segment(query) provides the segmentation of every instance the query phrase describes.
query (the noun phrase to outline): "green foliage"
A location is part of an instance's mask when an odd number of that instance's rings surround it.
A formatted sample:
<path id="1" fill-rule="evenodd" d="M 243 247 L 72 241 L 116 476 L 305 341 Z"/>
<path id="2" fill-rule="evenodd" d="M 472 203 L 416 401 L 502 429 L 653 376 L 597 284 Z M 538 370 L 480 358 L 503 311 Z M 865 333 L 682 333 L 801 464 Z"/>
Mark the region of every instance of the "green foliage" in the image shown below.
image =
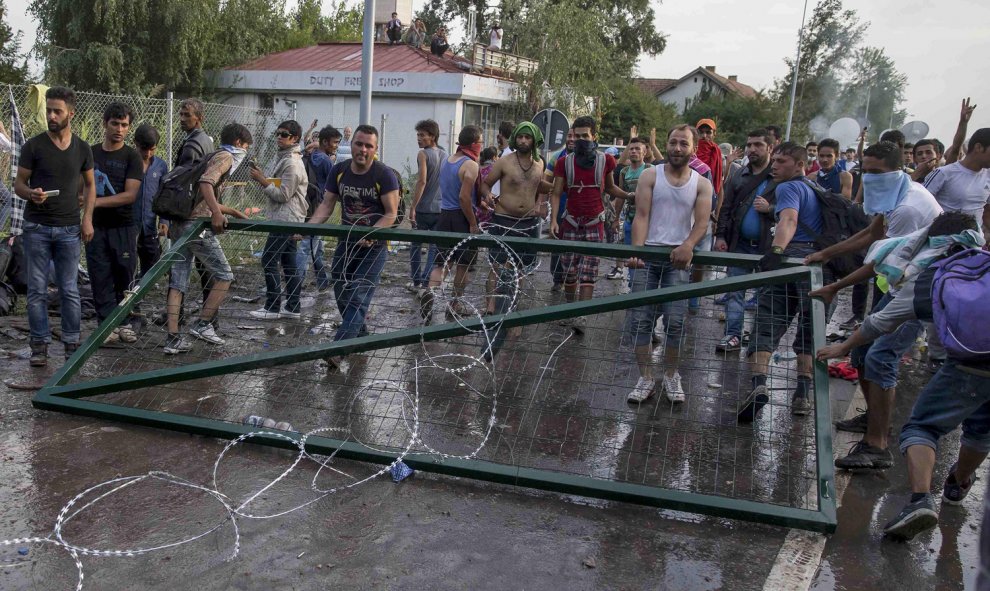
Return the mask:
<path id="1" fill-rule="evenodd" d="M 857 49 L 854 60 L 850 80 L 843 88 L 839 100 L 843 112 L 851 114 L 858 118 L 865 118 L 867 114 L 867 97 L 869 100 L 868 117 L 872 122 L 869 129 L 870 139 L 877 138 L 889 126 L 899 126 L 903 124 L 906 112 L 895 107 L 904 100 L 904 93 L 907 83 L 907 77 L 898 72 L 892 59 L 886 55 L 883 49 L 872 47 Z"/>
<path id="2" fill-rule="evenodd" d="M 7 11 L 4 2 L 0 0 L 0 83 L 11 84 L 22 84 L 28 79 L 28 70 L 25 56 L 20 53 L 20 45 L 22 32 L 14 32 L 6 22 Z"/>
<path id="3" fill-rule="evenodd" d="M 742 97 L 732 94 L 717 96 L 694 102 L 685 112 L 682 117 L 683 121 L 692 124 L 703 118 L 712 118 L 717 124 L 716 143 L 728 142 L 736 146 L 743 145 L 749 131 L 768 125 L 777 125 L 782 127 L 786 120 L 787 105 L 760 94 L 752 98 Z"/>
<path id="4" fill-rule="evenodd" d="M 45 78 L 51 83 L 66 84 L 77 89 L 111 93 L 144 94 L 157 85 L 198 92 L 209 85 L 204 72 L 241 63 L 270 52 L 311 45 L 321 41 L 352 40 L 360 38 L 362 10 L 345 7 L 342 1 L 332 3 L 329 16 L 322 16 L 320 0 L 302 0 L 292 13 L 287 13 L 284 0 L 31 0 L 29 11 L 39 20 L 38 39 L 35 49 L 45 60 Z"/>
<path id="5" fill-rule="evenodd" d="M 657 128 L 660 138 L 680 120 L 675 107 L 659 101 L 649 93 L 645 92 L 632 82 L 623 81 L 617 87 L 607 109 L 603 112 L 600 128 L 601 143 L 608 143 L 617 136 L 628 140 L 629 131 L 632 126 L 638 126 L 640 136 L 647 137 L 651 128 Z"/>

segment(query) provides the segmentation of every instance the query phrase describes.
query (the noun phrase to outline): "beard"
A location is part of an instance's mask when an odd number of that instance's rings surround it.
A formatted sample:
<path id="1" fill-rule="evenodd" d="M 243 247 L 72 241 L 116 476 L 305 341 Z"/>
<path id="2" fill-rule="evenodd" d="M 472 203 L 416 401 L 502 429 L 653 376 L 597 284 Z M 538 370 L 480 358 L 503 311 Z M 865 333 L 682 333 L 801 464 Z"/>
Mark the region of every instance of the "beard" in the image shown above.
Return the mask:
<path id="1" fill-rule="evenodd" d="M 69 120 L 67 119 L 60 123 L 58 122 L 49 121 L 47 124 L 48 131 L 53 133 L 61 131 L 65 129 L 69 124 Z"/>
<path id="2" fill-rule="evenodd" d="M 667 162 L 674 166 L 678 168 L 682 167 L 687 166 L 690 161 L 690 155 L 674 155 L 668 154 Z"/>
<path id="3" fill-rule="evenodd" d="M 523 155 L 528 155 L 532 153 L 532 145 L 525 145 L 521 144 L 517 146 L 516 151 Z"/>

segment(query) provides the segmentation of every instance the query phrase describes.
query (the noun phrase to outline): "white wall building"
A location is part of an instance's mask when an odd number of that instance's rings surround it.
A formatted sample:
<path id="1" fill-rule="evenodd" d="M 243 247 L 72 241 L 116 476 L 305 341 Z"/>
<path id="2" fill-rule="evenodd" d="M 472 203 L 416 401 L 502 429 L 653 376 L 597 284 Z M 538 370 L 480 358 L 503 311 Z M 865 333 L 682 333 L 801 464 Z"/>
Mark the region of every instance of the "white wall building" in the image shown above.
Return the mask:
<path id="1" fill-rule="evenodd" d="M 645 91 L 651 94 L 662 102 L 671 104 L 677 109 L 678 113 L 684 113 L 696 99 L 706 94 L 710 96 L 719 96 L 731 93 L 747 98 L 752 98 L 758 94 L 756 90 L 746 84 L 740 83 L 735 75 L 731 75 L 726 78 L 716 73 L 716 66 L 706 66 L 697 68 L 678 79 L 656 78 L 639 78 L 634 81 Z"/>
<path id="2" fill-rule="evenodd" d="M 404 174 L 415 173 L 417 145 L 414 126 L 421 119 L 435 119 L 442 133 L 438 143 L 449 150 L 453 146 L 458 132 L 464 125 L 475 124 L 485 130 L 485 145 L 493 145 L 500 117 L 500 106 L 512 100 L 516 87 L 514 82 L 500 77 L 471 72 L 467 62 L 450 54 L 439 58 L 422 49 L 403 44 L 393 45 L 375 44 L 372 119 L 381 134 L 380 149 L 384 161 Z M 355 127 L 358 123 L 361 80 L 362 50 L 360 43 L 332 43 L 285 51 L 264 56 L 242 65 L 225 69 L 218 73 L 218 90 L 226 95 L 225 103 L 253 108 L 272 107 L 295 113 L 295 118 L 305 130 L 314 118 L 319 120 L 318 129 L 330 123 L 342 131 L 345 126 Z"/>

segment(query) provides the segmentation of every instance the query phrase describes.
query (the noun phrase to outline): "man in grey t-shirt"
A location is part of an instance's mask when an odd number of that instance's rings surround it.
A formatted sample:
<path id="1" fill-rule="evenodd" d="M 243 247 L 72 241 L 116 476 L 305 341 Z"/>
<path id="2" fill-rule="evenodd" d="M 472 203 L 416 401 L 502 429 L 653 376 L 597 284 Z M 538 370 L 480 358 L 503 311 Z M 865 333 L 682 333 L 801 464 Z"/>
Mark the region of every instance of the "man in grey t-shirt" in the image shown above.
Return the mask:
<path id="1" fill-rule="evenodd" d="M 440 128 L 436 121 L 428 119 L 417 123 L 415 127 L 417 140 L 420 150 L 417 155 L 418 174 L 412 203 L 408 216 L 413 229 L 426 230 L 434 230 L 440 215 L 440 200 L 439 171 L 448 154 L 437 143 Z M 432 244 L 428 245 L 426 261 L 422 260 L 421 243 L 412 243 L 410 249 L 411 281 L 405 286 L 410 292 L 417 293 L 429 284 L 429 277 L 437 251 L 436 246 Z"/>

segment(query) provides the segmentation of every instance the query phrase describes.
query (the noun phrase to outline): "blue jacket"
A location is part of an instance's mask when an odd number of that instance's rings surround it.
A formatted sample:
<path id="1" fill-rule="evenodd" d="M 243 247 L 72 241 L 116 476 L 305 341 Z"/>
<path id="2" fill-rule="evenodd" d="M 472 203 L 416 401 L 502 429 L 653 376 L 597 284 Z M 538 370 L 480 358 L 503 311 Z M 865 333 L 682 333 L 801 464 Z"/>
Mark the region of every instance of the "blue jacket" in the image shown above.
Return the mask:
<path id="1" fill-rule="evenodd" d="M 164 160 L 155 156 L 145 172 L 138 197 L 133 204 L 134 210 L 134 222 L 138 229 L 142 229 L 147 233 L 157 234 L 157 217 L 152 210 L 152 202 L 159 188 L 162 179 L 168 171 L 168 167 Z"/>

